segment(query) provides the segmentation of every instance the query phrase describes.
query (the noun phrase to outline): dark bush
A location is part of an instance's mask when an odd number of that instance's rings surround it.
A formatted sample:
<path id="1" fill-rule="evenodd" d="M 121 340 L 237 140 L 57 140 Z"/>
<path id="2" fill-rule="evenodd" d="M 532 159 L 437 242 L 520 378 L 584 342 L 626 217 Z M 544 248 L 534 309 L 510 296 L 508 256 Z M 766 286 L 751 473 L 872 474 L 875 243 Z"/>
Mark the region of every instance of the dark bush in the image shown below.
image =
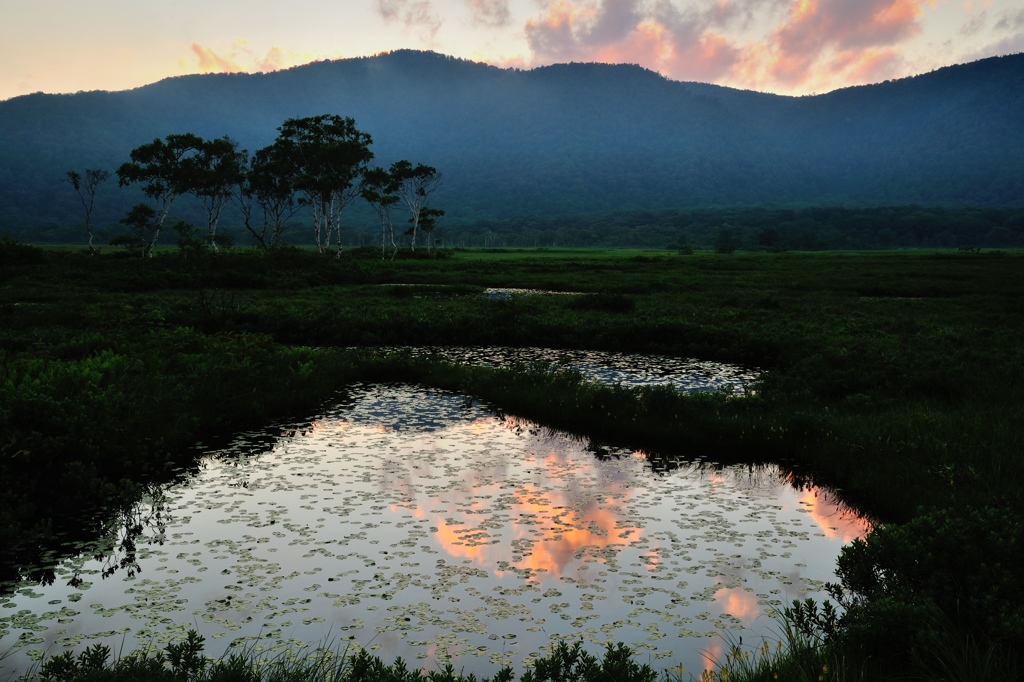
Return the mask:
<path id="1" fill-rule="evenodd" d="M 595 311 L 618 313 L 634 312 L 636 305 L 635 300 L 622 294 L 612 293 L 601 293 L 599 294 L 588 294 L 575 297 L 568 303 L 568 307 L 574 310 Z"/>
<path id="2" fill-rule="evenodd" d="M 44 258 L 44 253 L 42 249 L 30 245 L 24 244 L 4 233 L 0 238 L 0 265 L 10 265 L 40 263 Z"/>
<path id="3" fill-rule="evenodd" d="M 931 610 L 937 609 L 951 624 L 981 640 L 1003 641 L 1018 647 L 1024 642 L 1024 584 L 1021 580 L 1021 567 L 1024 563 L 1024 524 L 1018 514 L 1008 509 L 967 507 L 929 511 L 904 524 L 881 526 L 843 549 L 837 572 L 844 594 L 834 585 L 832 591 L 848 610 L 841 623 L 851 640 L 877 652 L 908 645 L 921 635 Z"/>

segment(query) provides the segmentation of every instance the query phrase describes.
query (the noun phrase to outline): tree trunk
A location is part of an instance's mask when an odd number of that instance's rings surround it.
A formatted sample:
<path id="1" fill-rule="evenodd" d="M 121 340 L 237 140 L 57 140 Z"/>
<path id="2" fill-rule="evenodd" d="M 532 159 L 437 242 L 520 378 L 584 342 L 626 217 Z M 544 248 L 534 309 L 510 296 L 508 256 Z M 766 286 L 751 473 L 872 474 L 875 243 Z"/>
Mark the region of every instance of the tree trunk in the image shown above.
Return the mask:
<path id="1" fill-rule="evenodd" d="M 148 247 L 145 251 L 145 257 L 152 258 L 159 235 L 163 224 L 170 212 L 174 200 L 173 197 L 167 200 L 161 213 L 159 220 L 156 222 L 153 237 Z"/>

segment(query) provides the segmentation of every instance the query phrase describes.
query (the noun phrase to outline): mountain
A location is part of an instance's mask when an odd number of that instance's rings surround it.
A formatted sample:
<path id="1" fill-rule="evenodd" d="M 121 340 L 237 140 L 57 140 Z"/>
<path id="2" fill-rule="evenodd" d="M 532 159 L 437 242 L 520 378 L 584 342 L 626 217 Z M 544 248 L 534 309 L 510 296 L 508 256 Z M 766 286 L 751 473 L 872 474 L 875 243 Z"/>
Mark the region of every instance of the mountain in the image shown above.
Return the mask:
<path id="1" fill-rule="evenodd" d="M 403 50 L 373 57 L 318 62 L 274 73 L 196 75 L 171 78 L 129 91 L 22 96 L 0 102 L 0 227 L 81 223 L 81 206 L 62 178 L 68 169 L 117 168 L 135 146 L 175 132 L 193 132 L 204 137 L 230 136 L 252 151 L 271 142 L 284 119 L 332 112 L 351 117 L 374 138 L 373 150 L 382 166 L 402 157 L 436 166 L 446 178 L 436 202 L 454 223 L 588 212 L 711 206 L 847 205 L 1024 206 L 1024 54 L 982 60 L 913 77 L 804 97 L 788 97 L 671 80 L 638 66 L 570 63 L 525 70 L 500 68 L 432 53 Z M 115 222 L 140 195 L 111 181 L 99 189 L 97 221 Z"/>

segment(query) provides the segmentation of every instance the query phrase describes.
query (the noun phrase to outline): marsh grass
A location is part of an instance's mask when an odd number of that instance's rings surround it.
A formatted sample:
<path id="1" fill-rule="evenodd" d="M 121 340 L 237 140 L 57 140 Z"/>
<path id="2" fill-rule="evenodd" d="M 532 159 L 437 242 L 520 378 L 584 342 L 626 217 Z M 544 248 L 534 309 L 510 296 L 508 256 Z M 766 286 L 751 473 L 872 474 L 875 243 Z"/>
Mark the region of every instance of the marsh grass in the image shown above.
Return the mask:
<path id="1" fill-rule="evenodd" d="M 758 644 L 744 644 L 742 640 L 724 636 L 726 653 L 698 678 L 698 682 L 774 682 L 780 680 L 798 682 L 860 682 L 868 680 L 892 681 L 905 680 L 940 682 L 1018 682 L 1024 679 L 1024 663 L 1019 652 L 1005 641 L 978 639 L 975 634 L 959 626 L 932 605 L 921 610 L 912 632 L 904 633 L 902 646 L 899 661 L 878 655 L 875 650 L 857 649 L 841 636 L 829 641 L 820 633 L 798 627 L 791 618 L 792 610 L 788 609 L 776 618 L 778 635 L 776 640 L 764 639 Z"/>
<path id="2" fill-rule="evenodd" d="M 754 645 L 743 645 L 742 638 L 734 639 L 725 636 L 726 652 L 720 660 L 711 661 L 712 667 L 704 671 L 698 678 L 698 682 L 859 682 L 877 678 L 865 672 L 863 661 L 856 659 L 849 660 L 838 647 L 827 645 L 817 639 L 800 632 L 780 618 L 782 630 L 775 641 L 765 639 Z"/>
<path id="3" fill-rule="evenodd" d="M 141 649 L 112 659 L 109 647 L 97 643 L 76 655 L 68 652 L 44 660 L 36 676 L 40 682 L 477 682 L 475 674 L 463 675 L 450 662 L 433 670 L 408 666 L 401 657 L 389 664 L 360 647 L 351 645 L 287 648 L 271 653 L 259 651 L 251 644 L 226 652 L 219 660 L 204 655 L 204 638 L 190 630 L 184 640 L 172 643 L 162 650 Z M 608 645 L 601 660 L 583 650 L 578 642 L 571 646 L 564 641 L 557 641 L 548 655 L 536 658 L 518 678 L 520 682 L 654 682 L 659 677 L 651 667 L 636 662 L 630 649 L 621 644 Z M 503 667 L 491 678 L 485 678 L 480 682 L 512 682 L 517 679 L 511 667 Z"/>
<path id="4" fill-rule="evenodd" d="M 288 247 L 267 255 L 243 251 L 183 260 L 170 250 L 148 261 L 40 249 L 6 241 L 0 251 L 0 579 L 20 576 L 44 554 L 69 550 L 75 537 L 107 533 L 102 511 L 122 508 L 190 464 L 189 445 L 211 434 L 257 425 L 271 417 L 308 414 L 348 381 L 413 381 L 474 394 L 519 415 L 604 442 L 638 448 L 667 458 L 779 462 L 812 481 L 831 485 L 878 520 L 901 522 L 970 504 L 1018 513 L 1024 509 L 1024 345 L 1022 254 L 864 253 L 689 255 L 608 251 L 453 252 L 444 260 L 335 259 Z M 574 373 L 527 366 L 484 369 L 372 353 L 382 344 L 541 346 L 658 353 L 752 364 L 768 370 L 747 397 L 719 393 L 682 395 L 665 388 L 629 389 L 588 384 Z M 1003 670 L 1017 653 L 1015 647 L 954 620 L 954 632 L 936 650 L 963 653 L 946 667 Z M 531 296 L 496 302 L 478 294 L 486 286 L 582 292 L 580 296 Z M 904 673 L 922 669 L 907 653 Z"/>

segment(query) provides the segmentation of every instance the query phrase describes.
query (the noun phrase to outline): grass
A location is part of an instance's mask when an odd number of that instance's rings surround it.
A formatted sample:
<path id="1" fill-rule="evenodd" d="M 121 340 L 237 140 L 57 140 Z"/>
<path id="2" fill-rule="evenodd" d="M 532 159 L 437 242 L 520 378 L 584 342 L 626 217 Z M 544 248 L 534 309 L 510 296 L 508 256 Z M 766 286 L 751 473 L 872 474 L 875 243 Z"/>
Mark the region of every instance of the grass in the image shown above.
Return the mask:
<path id="1" fill-rule="evenodd" d="M 75 656 L 68 652 L 45 661 L 38 672 L 41 682 L 404 682 L 475 682 L 477 678 L 457 671 L 450 662 L 436 671 L 410 667 L 400 658 L 389 664 L 361 649 L 321 647 L 314 649 L 290 649 L 271 655 L 263 655 L 251 648 L 228 653 L 218 660 L 207 657 L 203 654 L 204 638 L 191 630 L 184 640 L 169 644 L 164 650 L 135 652 L 112 661 L 109 648 L 104 645 L 94 645 Z M 521 682 L 654 682 L 659 676 L 648 666 L 634 661 L 630 650 L 622 645 L 608 646 L 601 660 L 582 650 L 579 642 L 571 646 L 560 640 L 548 656 L 538 658 L 517 678 Z M 513 682 L 516 678 L 511 667 L 504 667 L 492 678 L 493 682 Z"/>
<path id="2" fill-rule="evenodd" d="M 941 509 L 968 519 L 973 507 L 1005 509 L 1011 516 L 1024 509 L 1024 395 L 1024 255 L 1017 253 L 898 252 L 681 255 L 653 251 L 571 250 L 455 251 L 440 259 L 380 261 L 374 258 L 323 258 L 306 250 L 286 249 L 271 255 L 243 251 L 184 261 L 171 250 L 149 261 L 34 248 L 0 242 L 0 577 L 47 577 L 31 566 L 70 549 L 74 538 L 106 532 L 98 510 L 124 505 L 189 464 L 186 446 L 204 436 L 260 423 L 271 417 L 308 413 L 346 382 L 360 380 L 413 381 L 473 393 L 520 415 L 607 441 L 675 456 L 704 456 L 721 461 L 776 461 L 843 491 L 843 496 L 883 522 L 913 522 Z M 768 371 L 753 396 L 737 400 L 721 394 L 683 396 L 669 390 L 589 386 L 575 375 L 522 366 L 491 370 L 372 354 L 374 347 L 397 344 L 524 345 L 663 353 L 756 365 Z M 488 300 L 478 293 L 489 286 L 580 292 L 575 295 Z M 954 621 L 967 652 L 1015 650 Z"/>

